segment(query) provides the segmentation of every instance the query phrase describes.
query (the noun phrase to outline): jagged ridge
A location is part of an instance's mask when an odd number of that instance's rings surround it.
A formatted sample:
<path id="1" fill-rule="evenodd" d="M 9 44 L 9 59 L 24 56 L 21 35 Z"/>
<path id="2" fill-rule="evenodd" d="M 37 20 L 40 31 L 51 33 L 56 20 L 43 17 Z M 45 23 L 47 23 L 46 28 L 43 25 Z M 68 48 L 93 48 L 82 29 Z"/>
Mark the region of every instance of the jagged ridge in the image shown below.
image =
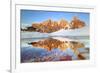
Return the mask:
<path id="1" fill-rule="evenodd" d="M 73 17 L 72 21 L 69 23 L 67 20 L 63 19 L 59 20 L 61 21 L 54 21 L 50 19 L 47 20 L 40 23 L 33 23 L 31 27 L 27 27 L 27 29 L 20 29 L 23 31 L 33 31 L 45 33 L 49 33 L 57 31 L 63 29 L 76 29 L 81 28 L 85 26 L 85 22 L 83 21 L 82 21 L 76 17 Z"/>

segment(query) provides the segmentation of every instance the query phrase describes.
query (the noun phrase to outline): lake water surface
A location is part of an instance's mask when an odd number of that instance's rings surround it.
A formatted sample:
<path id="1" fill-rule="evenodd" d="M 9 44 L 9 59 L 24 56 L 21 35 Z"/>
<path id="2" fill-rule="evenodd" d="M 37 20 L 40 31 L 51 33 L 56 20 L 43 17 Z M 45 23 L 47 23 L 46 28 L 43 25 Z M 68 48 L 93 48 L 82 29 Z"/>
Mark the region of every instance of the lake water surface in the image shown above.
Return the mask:
<path id="1" fill-rule="evenodd" d="M 21 41 L 21 63 L 25 63 L 38 62 L 43 62 L 58 61 L 68 61 L 81 60 L 85 60 L 89 59 L 89 49 L 90 51 L 89 42 L 89 37 L 87 36 L 82 36 L 80 37 L 53 37 L 41 38 L 43 37 L 39 38 L 22 38 Z"/>

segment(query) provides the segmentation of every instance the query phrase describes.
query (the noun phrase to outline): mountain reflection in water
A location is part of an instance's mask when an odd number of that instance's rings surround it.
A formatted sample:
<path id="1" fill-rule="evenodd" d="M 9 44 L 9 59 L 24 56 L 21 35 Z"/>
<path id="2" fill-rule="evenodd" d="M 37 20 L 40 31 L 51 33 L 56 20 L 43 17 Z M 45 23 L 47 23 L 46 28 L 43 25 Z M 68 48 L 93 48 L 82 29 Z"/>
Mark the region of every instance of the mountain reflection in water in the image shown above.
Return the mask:
<path id="1" fill-rule="evenodd" d="M 86 47 L 84 43 L 82 42 L 70 40 L 63 40 L 63 38 L 61 39 L 49 38 L 45 38 L 47 39 L 40 39 L 40 40 L 27 43 L 29 45 L 30 45 L 32 46 L 24 47 L 21 49 L 21 60 L 22 64 L 24 62 L 39 62 L 54 61 L 64 61 L 79 60 L 84 60 L 89 58 L 86 56 L 89 56 L 89 47 Z"/>

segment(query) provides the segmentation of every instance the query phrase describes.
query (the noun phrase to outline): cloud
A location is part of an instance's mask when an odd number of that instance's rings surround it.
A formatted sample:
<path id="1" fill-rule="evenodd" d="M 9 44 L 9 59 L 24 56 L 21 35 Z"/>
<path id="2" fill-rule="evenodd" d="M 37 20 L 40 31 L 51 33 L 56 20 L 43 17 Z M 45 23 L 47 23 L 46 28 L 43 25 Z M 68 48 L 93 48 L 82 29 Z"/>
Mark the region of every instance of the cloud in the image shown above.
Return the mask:
<path id="1" fill-rule="evenodd" d="M 31 24 L 21 24 L 21 28 L 25 28 L 31 26 Z"/>

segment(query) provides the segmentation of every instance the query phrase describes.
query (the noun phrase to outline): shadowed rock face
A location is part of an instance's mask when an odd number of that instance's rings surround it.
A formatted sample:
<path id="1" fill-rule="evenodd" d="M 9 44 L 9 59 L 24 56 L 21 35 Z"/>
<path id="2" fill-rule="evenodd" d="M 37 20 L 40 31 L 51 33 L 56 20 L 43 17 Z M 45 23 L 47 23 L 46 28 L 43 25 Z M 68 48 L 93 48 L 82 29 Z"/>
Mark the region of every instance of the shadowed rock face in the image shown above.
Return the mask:
<path id="1" fill-rule="evenodd" d="M 43 48 L 49 50 L 47 51 L 51 51 L 53 49 L 58 48 L 63 51 L 66 51 L 67 48 L 70 48 L 75 51 L 76 50 L 79 48 L 84 48 L 85 46 L 83 43 L 71 41 L 61 41 L 56 39 L 50 38 L 42 40 L 41 40 L 37 42 L 32 42 L 28 44 L 30 44 L 34 47 Z"/>

